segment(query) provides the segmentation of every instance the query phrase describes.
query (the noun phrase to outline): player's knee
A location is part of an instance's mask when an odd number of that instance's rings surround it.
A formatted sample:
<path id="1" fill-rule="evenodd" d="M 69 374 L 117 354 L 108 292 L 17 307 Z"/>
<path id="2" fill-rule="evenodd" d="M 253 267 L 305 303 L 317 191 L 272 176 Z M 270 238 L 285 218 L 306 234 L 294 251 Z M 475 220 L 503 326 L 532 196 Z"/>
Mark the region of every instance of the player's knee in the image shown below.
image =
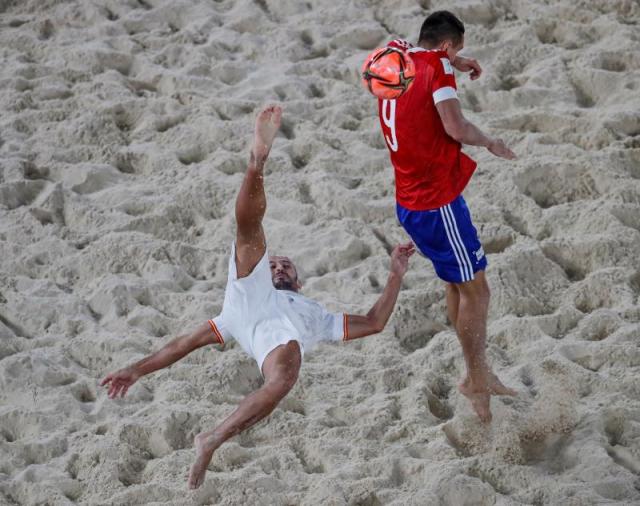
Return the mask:
<path id="1" fill-rule="evenodd" d="M 483 285 L 479 287 L 477 291 L 474 294 L 474 298 L 478 304 L 482 304 L 488 306 L 490 299 L 491 294 L 488 286 L 484 283 Z"/>
<path id="2" fill-rule="evenodd" d="M 446 287 L 446 291 L 452 295 L 458 295 L 459 293 L 458 286 L 454 283 L 447 282 L 445 286 Z"/>
<path id="3" fill-rule="evenodd" d="M 480 275 L 482 276 L 478 276 L 478 298 L 488 304 L 489 300 L 490 300 L 491 294 L 489 286 L 484 275 Z"/>
<path id="4" fill-rule="evenodd" d="M 491 296 L 489 287 L 484 276 L 478 276 L 472 281 L 459 285 L 458 288 L 461 297 L 474 303 L 488 304 Z"/>
<path id="5" fill-rule="evenodd" d="M 298 377 L 298 370 L 296 369 L 291 371 L 282 379 L 282 383 L 281 388 L 285 395 L 293 388 L 297 381 Z"/>

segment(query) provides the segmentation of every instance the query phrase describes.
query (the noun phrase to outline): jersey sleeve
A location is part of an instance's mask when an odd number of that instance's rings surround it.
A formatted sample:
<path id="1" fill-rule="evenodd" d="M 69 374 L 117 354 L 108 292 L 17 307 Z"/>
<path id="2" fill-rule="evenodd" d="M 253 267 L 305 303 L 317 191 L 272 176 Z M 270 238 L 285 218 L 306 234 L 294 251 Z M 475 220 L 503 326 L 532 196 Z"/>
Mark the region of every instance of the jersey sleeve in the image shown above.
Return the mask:
<path id="1" fill-rule="evenodd" d="M 343 313 L 332 313 L 327 311 L 323 308 L 321 317 L 317 327 L 318 336 L 319 340 L 334 341 L 341 341 L 346 340 L 348 336 L 347 321 L 347 315 Z"/>
<path id="2" fill-rule="evenodd" d="M 214 338 L 218 344 L 224 344 L 234 339 L 225 323 L 222 314 L 212 319 L 208 320 L 210 327 L 214 334 Z"/>
<path id="3" fill-rule="evenodd" d="M 457 99 L 457 89 L 454 72 L 450 60 L 446 57 L 441 57 L 439 63 L 436 63 L 433 77 L 430 90 L 433 96 L 434 104 L 450 99 Z"/>

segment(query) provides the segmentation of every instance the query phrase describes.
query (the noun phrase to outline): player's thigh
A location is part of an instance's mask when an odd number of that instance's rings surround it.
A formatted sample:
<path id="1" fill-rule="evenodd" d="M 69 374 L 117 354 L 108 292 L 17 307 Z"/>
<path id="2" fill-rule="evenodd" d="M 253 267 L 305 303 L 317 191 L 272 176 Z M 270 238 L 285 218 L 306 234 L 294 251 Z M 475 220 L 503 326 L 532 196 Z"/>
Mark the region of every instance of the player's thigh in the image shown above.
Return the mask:
<path id="1" fill-rule="evenodd" d="M 444 282 L 459 284 L 474 280 L 476 272 L 484 270 L 487 265 L 485 256 L 470 214 L 461 195 L 452 203 L 437 209 L 429 211 L 414 211 L 399 209 L 398 213 L 401 222 L 419 249 L 433 264 L 437 274 Z"/>
<path id="2" fill-rule="evenodd" d="M 285 395 L 293 386 L 297 380 L 302 360 L 300 346 L 297 341 L 292 340 L 275 348 L 268 354 L 263 363 L 262 370 L 265 380 L 265 385 L 271 385 Z"/>
<path id="3" fill-rule="evenodd" d="M 238 278 L 247 277 L 254 269 L 266 252 L 266 240 L 263 228 L 260 226 L 250 233 L 238 233 L 236 237 L 235 254 L 236 269 Z"/>
<path id="4" fill-rule="evenodd" d="M 460 295 L 464 297 L 482 298 L 487 299 L 490 297 L 490 292 L 484 270 L 476 271 L 474 278 L 472 280 L 461 283 L 456 283 L 455 285 Z"/>

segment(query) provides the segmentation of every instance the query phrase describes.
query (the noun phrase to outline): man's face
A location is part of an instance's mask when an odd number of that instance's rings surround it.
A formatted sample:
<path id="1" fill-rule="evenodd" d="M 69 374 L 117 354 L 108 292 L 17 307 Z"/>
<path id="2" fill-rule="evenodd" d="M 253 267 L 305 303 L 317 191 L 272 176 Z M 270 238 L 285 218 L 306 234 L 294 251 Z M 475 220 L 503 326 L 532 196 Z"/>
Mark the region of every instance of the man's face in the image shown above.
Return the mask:
<path id="1" fill-rule="evenodd" d="M 296 292 L 300 289 L 301 286 L 298 281 L 298 277 L 296 269 L 294 265 L 288 257 L 282 256 L 270 256 L 270 265 L 272 277 L 272 281 L 275 288 L 279 290 L 290 290 Z"/>

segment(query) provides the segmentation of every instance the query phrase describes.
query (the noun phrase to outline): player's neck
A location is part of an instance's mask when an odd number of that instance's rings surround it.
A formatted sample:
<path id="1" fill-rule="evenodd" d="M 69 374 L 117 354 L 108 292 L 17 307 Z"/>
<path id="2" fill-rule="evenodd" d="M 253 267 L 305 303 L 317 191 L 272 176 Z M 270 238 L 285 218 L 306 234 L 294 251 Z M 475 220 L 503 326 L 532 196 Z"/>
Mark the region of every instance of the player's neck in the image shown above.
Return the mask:
<path id="1" fill-rule="evenodd" d="M 419 41 L 417 45 L 417 46 L 422 48 L 428 51 L 442 51 L 446 50 L 441 47 L 443 45 L 431 45 L 426 42 L 422 41 Z"/>

